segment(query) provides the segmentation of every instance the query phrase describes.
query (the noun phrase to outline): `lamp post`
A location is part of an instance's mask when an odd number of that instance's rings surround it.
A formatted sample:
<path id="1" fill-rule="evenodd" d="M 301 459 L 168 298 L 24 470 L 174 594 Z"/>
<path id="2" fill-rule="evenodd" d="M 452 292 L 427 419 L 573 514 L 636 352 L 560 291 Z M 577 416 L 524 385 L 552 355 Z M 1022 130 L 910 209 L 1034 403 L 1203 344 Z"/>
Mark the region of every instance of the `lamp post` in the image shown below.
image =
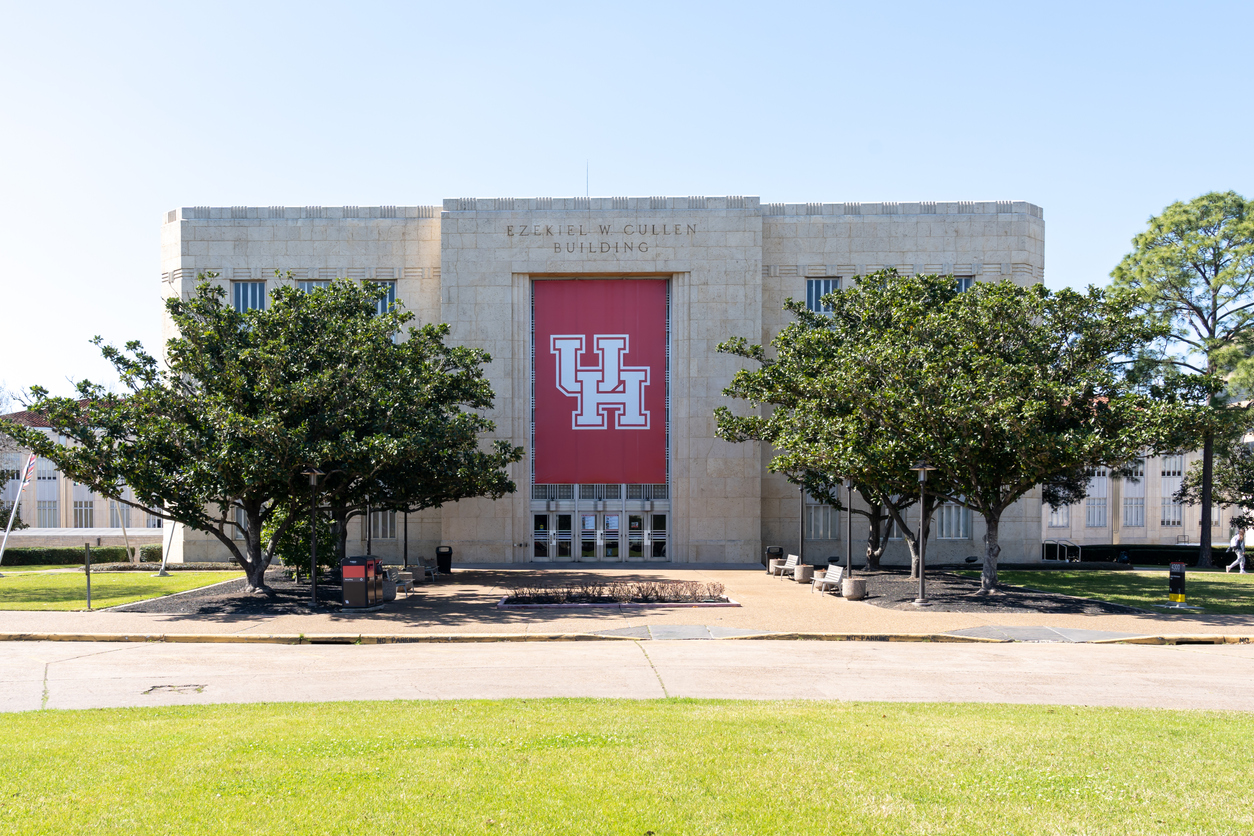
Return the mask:
<path id="1" fill-rule="evenodd" d="M 846 545 L 847 553 L 847 576 L 852 577 L 853 568 L 852 563 L 852 499 L 853 479 L 846 477 L 843 481 L 843 485 L 846 489 L 847 493 L 846 511 L 847 523 L 847 541 Z"/>
<path id="2" fill-rule="evenodd" d="M 318 605 L 317 590 L 317 532 L 316 527 L 317 505 L 317 495 L 316 491 L 318 480 L 326 474 L 315 467 L 312 467 L 308 470 L 301 473 L 308 477 L 311 490 L 311 517 L 310 521 L 311 545 L 311 562 L 310 566 L 311 582 L 311 592 L 310 605 L 315 611 Z"/>
<path id="3" fill-rule="evenodd" d="M 918 473 L 920 488 L 920 516 L 918 532 L 919 566 L 919 583 L 918 596 L 913 604 L 920 607 L 931 606 L 925 595 L 925 560 L 926 544 L 925 521 L 925 485 L 928 472 L 937 469 L 924 457 L 909 469 Z"/>
<path id="4" fill-rule="evenodd" d="M 798 531 L 799 535 L 798 564 L 805 565 L 805 547 L 804 543 L 805 533 L 805 489 L 804 485 L 799 485 L 799 527 Z"/>

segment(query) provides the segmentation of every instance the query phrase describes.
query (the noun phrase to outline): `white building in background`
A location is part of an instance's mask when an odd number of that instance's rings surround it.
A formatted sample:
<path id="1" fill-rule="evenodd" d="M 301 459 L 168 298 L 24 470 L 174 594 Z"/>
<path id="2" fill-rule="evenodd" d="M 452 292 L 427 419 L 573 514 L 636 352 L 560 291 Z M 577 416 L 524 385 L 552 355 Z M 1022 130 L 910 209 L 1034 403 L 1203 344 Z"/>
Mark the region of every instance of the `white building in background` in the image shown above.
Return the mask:
<path id="1" fill-rule="evenodd" d="M 1105 469 L 1098 470 L 1090 478 L 1087 498 L 1078 503 L 1054 509 L 1047 505 L 1042 509 L 1042 541 L 1069 541 L 1078 545 L 1109 544 L 1195 544 L 1199 542 L 1202 522 L 1200 505 L 1187 505 L 1176 502 L 1174 496 L 1190 466 L 1202 457 L 1199 452 L 1147 457 L 1136 464 L 1135 475 L 1126 478 L 1113 476 Z M 1216 548 L 1222 546 L 1232 534 L 1229 530 L 1230 510 L 1216 505 L 1212 506 L 1211 539 Z"/>
<path id="2" fill-rule="evenodd" d="M 403 518 L 378 513 L 351 533 L 350 551 L 391 555 L 430 556 L 438 544 L 452 546 L 455 562 L 508 563 L 664 561 L 699 564 L 757 563 L 768 545 L 796 552 L 802 527 L 811 561 L 844 554 L 844 518 L 830 508 L 806 504 L 782 476 L 766 472 L 772 451 L 757 443 L 731 444 L 716 438 L 713 413 L 740 360 L 717 352 L 716 344 L 736 335 L 765 344 L 787 323 L 784 298 L 806 299 L 813 308 L 823 293 L 856 276 L 890 266 L 903 273 L 952 273 L 965 287 L 976 281 L 1042 282 L 1044 271 L 1044 220 L 1039 206 L 1013 201 L 963 202 L 762 204 L 757 197 L 457 198 L 438 206 L 185 207 L 167 212 L 162 228 L 162 292 L 188 297 L 200 274 L 213 273 L 240 309 L 263 306 L 275 288 L 292 280 L 308 290 L 337 277 L 377 281 L 424 322 L 448 322 L 453 343 L 484 347 L 494 359 L 485 370 L 496 394 L 496 434 L 526 449 L 526 458 L 509 470 L 519 492 L 496 501 L 470 500 Z M 943 509 L 928 555 L 938 562 L 982 552 L 983 521 L 962 509 Z M 1008 561 L 1039 559 L 1042 526 L 1040 494 L 1016 504 L 1002 520 L 1003 558 Z M 172 560 L 219 560 L 226 552 L 215 539 L 179 527 L 173 538 Z M 885 562 L 904 562 L 906 550 L 900 542 L 889 545 Z"/>
<path id="3" fill-rule="evenodd" d="M 162 542 L 162 520 L 100 496 L 86 487 L 64 477 L 49 460 L 38 457 L 34 477 L 19 494 L 20 478 L 7 480 L 0 488 L 0 533 L 8 521 L 14 502 L 19 502 L 18 515 L 29 528 L 12 531 L 7 548 L 34 547 L 80 547 L 85 543 L 96 545 L 121 546 L 129 536 L 131 547 Z M 29 459 L 30 451 L 20 448 L 0 450 L 0 470 L 20 473 Z M 23 426 L 39 429 L 49 436 L 53 434 L 43 417 L 33 412 L 23 411 L 0 416 Z M 129 487 L 122 495 L 134 499 Z"/>

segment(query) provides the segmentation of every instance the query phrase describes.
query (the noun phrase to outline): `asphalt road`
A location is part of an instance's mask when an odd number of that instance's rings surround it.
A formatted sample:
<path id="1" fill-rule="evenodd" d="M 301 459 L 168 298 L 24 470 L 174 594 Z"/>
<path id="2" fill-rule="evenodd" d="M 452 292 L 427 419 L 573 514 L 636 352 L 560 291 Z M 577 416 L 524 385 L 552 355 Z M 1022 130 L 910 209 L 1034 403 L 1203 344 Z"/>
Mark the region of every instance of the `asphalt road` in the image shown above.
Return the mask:
<path id="1" fill-rule="evenodd" d="M 0 642 L 0 711 L 253 702 L 540 697 L 703 698 L 974 702 L 1254 710 L 1254 645 L 1170 646 L 1066 644 L 954 644 L 805 641 L 621 641 L 333 646 L 144 643 Z"/>

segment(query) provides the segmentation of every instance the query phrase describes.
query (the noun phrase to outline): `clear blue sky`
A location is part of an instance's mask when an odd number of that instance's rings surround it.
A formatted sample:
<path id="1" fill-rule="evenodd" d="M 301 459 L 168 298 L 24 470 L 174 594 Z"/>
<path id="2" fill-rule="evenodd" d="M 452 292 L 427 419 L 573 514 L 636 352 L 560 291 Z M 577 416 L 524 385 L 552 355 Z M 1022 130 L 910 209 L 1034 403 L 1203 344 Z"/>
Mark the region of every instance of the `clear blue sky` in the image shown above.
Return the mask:
<path id="1" fill-rule="evenodd" d="M 5 0 L 0 65 L 0 380 L 15 390 L 37 383 L 68 393 L 67 378 L 110 378 L 88 338 L 159 340 L 159 229 L 163 211 L 185 205 L 427 204 L 452 196 L 582 195 L 588 159 L 593 195 L 757 194 L 767 201 L 1023 199 L 1044 206 L 1047 225 L 1046 275 L 1049 286 L 1101 284 L 1147 219 L 1173 201 L 1227 188 L 1254 197 L 1249 56 L 1254 4 L 1246 3 L 562 3 L 34 3 Z"/>

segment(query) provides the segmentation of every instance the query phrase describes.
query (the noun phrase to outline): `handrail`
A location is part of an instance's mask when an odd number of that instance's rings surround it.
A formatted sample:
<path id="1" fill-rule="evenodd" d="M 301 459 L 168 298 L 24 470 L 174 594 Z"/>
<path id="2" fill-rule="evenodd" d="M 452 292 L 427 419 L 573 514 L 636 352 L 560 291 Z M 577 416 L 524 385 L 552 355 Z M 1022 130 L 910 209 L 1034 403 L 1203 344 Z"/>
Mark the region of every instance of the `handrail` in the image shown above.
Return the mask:
<path id="1" fill-rule="evenodd" d="M 1068 539 L 1062 538 L 1056 539 L 1047 539 L 1042 541 L 1042 560 L 1051 560 L 1049 559 L 1068 561 L 1068 555 L 1070 547 L 1076 549 L 1076 562 L 1082 561 L 1082 546 Z M 1055 546 L 1055 557 L 1051 558 L 1045 556 L 1045 546 L 1051 544 Z M 1059 547 L 1063 547 L 1063 555 L 1061 558 L 1057 557 Z"/>

